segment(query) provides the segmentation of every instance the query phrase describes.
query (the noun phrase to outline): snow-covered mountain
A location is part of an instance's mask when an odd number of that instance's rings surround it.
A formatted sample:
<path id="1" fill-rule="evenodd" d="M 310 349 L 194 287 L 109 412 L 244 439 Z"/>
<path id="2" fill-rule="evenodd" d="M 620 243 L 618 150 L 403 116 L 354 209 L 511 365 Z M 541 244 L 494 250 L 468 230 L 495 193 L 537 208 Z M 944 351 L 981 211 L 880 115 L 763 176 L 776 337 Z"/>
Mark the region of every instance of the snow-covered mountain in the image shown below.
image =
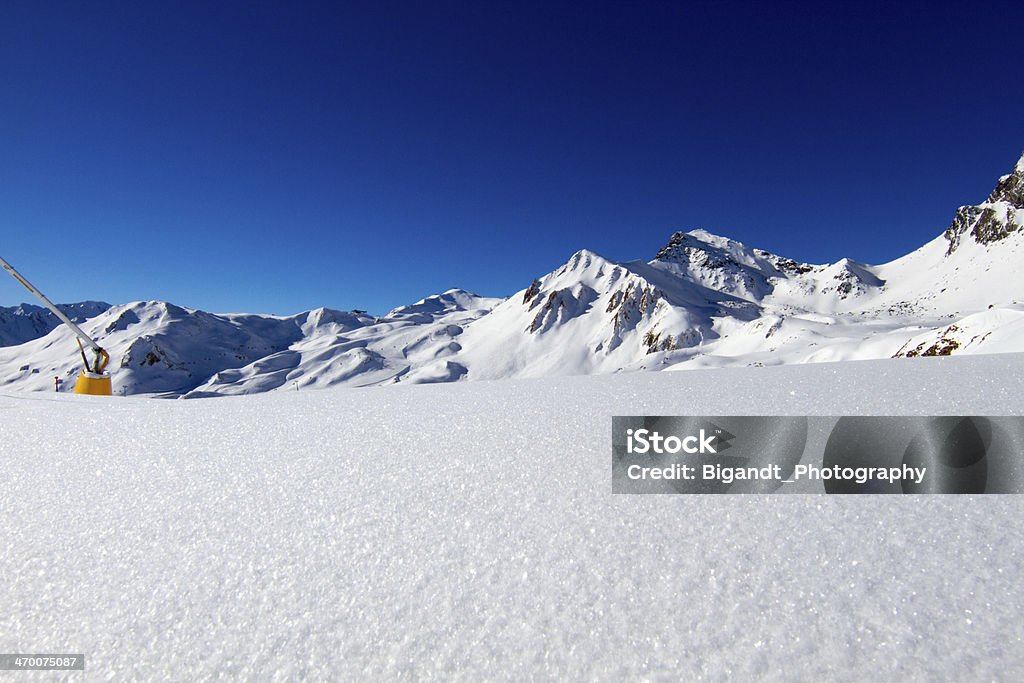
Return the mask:
<path id="1" fill-rule="evenodd" d="M 82 326 L 112 353 L 116 391 L 197 397 L 340 385 L 354 386 L 617 372 L 622 371 L 800 363 L 858 359 L 1024 351 L 1024 280 L 1018 274 L 1024 255 L 1024 155 L 1010 174 L 1002 177 L 985 203 L 958 208 L 950 226 L 926 245 L 890 263 L 874 266 L 845 259 L 822 265 L 802 263 L 701 230 L 675 233 L 650 261 L 614 262 L 586 249 L 575 253 L 566 263 L 503 301 L 454 289 L 396 309 L 382 317 L 320 309 L 292 316 L 216 315 L 155 301 L 98 307 Z M 34 306 L 0 310 L 0 338 L 22 343 L 0 349 L 0 383 L 24 389 L 52 390 L 54 375 L 70 380 L 80 366 L 69 329 L 29 322 Z"/>
<path id="2" fill-rule="evenodd" d="M 221 369 L 245 364 L 279 350 L 302 338 L 303 317 L 277 318 L 268 316 L 218 315 L 187 309 L 163 302 L 151 301 L 116 305 L 81 323 L 81 327 L 110 353 L 119 391 L 125 393 L 155 393 L 187 391 Z M 32 389 L 53 389 L 53 378 L 73 379 L 81 365 L 73 332 L 65 326 L 59 326 L 46 335 L 14 347 L 0 348 L 0 382 Z"/>
<path id="3" fill-rule="evenodd" d="M 465 325 L 481 316 L 501 300 L 478 297 L 462 290 L 450 290 L 377 318 L 358 311 L 344 312 L 323 308 L 290 316 L 243 314 L 213 314 L 160 301 L 135 302 L 112 307 L 80 323 L 82 328 L 111 354 L 116 393 L 196 396 L 261 392 L 273 389 L 350 384 L 357 386 L 395 381 L 419 382 L 448 381 L 461 377 L 465 370 L 444 360 L 461 348 L 456 340 Z M 17 346 L 0 348 L 0 384 L 31 390 L 53 390 L 55 377 L 59 377 L 69 391 L 81 365 L 73 332 L 62 325 L 47 334 Z"/>
<path id="4" fill-rule="evenodd" d="M 45 307 L 28 304 L 23 304 L 16 307 L 0 307 L 0 347 L 17 345 L 45 335 L 61 324 L 55 315 Z M 103 302 L 87 301 L 73 304 L 60 304 L 60 308 L 72 321 L 79 323 L 97 315 L 110 308 L 111 305 Z"/>
<path id="5" fill-rule="evenodd" d="M 700 230 L 675 233 L 650 262 L 613 263 L 590 251 L 577 252 L 564 266 L 537 280 L 467 329 L 457 361 L 467 368 L 470 379 L 647 369 L 794 363 L 903 356 L 1024 351 L 1024 280 L 1017 274 L 1024 255 L 1024 155 L 1011 174 L 1000 179 L 994 193 L 982 205 L 960 207 L 949 229 L 921 248 L 888 264 L 873 266 L 846 259 L 827 265 L 804 264 Z"/>
<path id="6" fill-rule="evenodd" d="M 340 314 L 330 311 L 331 322 L 320 319 L 304 328 L 302 338 L 285 348 L 249 363 L 218 372 L 186 395 L 190 397 L 261 392 L 279 388 L 322 387 L 338 385 L 365 386 L 397 382 L 418 383 L 454 381 L 466 375 L 465 367 L 451 359 L 462 350 L 460 340 L 466 326 L 484 316 L 502 300 L 481 297 L 462 290 L 454 289 L 424 299 L 414 304 L 397 308 L 380 319 L 352 313 L 341 325 L 333 319 Z M 325 309 L 308 314 L 312 319 Z"/>

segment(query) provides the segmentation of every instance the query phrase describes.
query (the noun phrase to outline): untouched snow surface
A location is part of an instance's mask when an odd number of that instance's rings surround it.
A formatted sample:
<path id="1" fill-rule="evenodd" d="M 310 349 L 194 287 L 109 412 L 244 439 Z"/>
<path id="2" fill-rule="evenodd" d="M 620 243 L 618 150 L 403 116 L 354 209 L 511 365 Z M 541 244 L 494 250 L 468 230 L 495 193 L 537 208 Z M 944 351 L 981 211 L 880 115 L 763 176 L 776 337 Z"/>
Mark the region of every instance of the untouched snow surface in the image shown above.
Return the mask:
<path id="1" fill-rule="evenodd" d="M 219 677 L 259 680 L 506 679 L 816 680 L 1023 680 L 1024 667 L 1023 497 L 612 496 L 609 418 L 615 414 L 1021 414 L 1024 403 L 1024 355 L 1003 355 L 399 387 L 286 392 L 196 402 L 7 393 L 1 396 L 0 483 L 0 652 L 79 652 L 87 654 L 87 680 L 206 680 Z"/>

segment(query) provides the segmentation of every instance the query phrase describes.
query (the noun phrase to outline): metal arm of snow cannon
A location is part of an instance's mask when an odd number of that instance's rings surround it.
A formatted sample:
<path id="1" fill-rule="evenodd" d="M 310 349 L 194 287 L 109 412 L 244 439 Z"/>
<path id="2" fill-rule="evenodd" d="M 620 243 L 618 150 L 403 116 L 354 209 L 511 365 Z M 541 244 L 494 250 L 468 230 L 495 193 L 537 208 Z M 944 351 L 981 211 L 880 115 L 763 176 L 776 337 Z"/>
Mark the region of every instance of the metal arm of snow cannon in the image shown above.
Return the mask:
<path id="1" fill-rule="evenodd" d="M 103 349 L 99 347 L 94 350 L 96 354 L 95 360 L 91 368 L 86 356 L 84 348 L 80 339 L 76 339 L 79 345 L 80 351 L 86 370 L 98 374 L 102 374 L 109 362 L 110 358 L 108 353 Z"/>
<path id="2" fill-rule="evenodd" d="M 54 314 L 60 320 L 75 332 L 79 339 L 79 343 L 87 371 L 101 374 L 109 362 L 109 354 L 44 295 L 30 283 L 9 263 L 0 256 L 0 264 L 10 275 L 30 292 Z M 82 345 L 83 340 L 96 354 L 95 360 L 91 367 L 86 359 Z"/>

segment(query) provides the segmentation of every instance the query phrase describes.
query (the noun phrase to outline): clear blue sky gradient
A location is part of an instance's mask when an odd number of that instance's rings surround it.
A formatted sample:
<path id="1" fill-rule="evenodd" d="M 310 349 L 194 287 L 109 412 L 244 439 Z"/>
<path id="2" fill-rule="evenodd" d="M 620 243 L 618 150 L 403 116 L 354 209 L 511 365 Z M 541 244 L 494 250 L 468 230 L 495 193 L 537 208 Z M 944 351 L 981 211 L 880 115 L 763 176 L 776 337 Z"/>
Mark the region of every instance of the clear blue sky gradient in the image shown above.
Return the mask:
<path id="1" fill-rule="evenodd" d="M 162 299 L 207 310 L 291 313 L 314 307 L 363 308 L 377 313 L 451 287 L 508 296 L 585 246 L 616 260 L 651 258 L 674 230 L 701 227 L 802 261 L 827 262 L 844 256 L 875 263 L 893 259 L 931 239 L 947 226 L 957 205 L 981 201 L 1024 148 L 1024 90 L 1019 77 L 1024 4 L 697 2 L 374 2 L 345 3 L 5 2 L 0 9 L 0 252 L 57 301 Z M 0 279 L 0 305 L 28 300 L 16 282 Z"/>

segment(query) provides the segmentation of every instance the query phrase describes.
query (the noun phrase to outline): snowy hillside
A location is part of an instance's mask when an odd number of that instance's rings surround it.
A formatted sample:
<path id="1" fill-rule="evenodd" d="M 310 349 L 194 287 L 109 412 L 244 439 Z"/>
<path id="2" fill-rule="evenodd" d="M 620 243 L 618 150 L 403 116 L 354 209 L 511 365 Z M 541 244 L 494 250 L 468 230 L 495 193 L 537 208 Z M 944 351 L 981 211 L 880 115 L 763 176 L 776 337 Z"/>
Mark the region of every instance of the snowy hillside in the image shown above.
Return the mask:
<path id="1" fill-rule="evenodd" d="M 361 312 L 344 312 L 321 308 L 292 316 L 237 314 L 212 314 L 159 301 L 139 302 L 114 306 L 82 323 L 81 327 L 111 354 L 116 394 L 199 395 L 253 393 L 279 388 L 322 387 L 338 384 L 356 385 L 403 381 L 414 383 L 457 380 L 465 370 L 447 359 L 461 349 L 457 340 L 465 325 L 483 315 L 500 300 L 478 297 L 462 290 L 450 290 L 376 318 Z M 62 325 L 48 334 L 18 346 L 0 348 L 0 385 L 40 391 L 53 391 L 55 376 L 62 378 L 64 390 L 70 390 L 81 364 L 73 332 Z"/>
<path id="2" fill-rule="evenodd" d="M 1001 178 L 985 203 L 958 208 L 949 227 L 926 245 L 890 263 L 875 266 L 846 259 L 819 265 L 802 263 L 701 230 L 674 233 L 651 261 L 614 262 L 586 249 L 575 253 L 566 263 L 505 300 L 485 298 L 453 289 L 379 317 L 320 309 L 292 316 L 216 315 L 159 302 L 139 302 L 105 309 L 83 325 L 113 356 L 115 392 L 202 397 L 302 388 L 612 373 L 623 371 L 773 365 L 877 358 L 1024 352 L 1024 279 L 1018 273 L 1024 254 L 1024 155 L 1011 173 Z M 0 309 L 0 333 L 21 345 L 0 348 L 0 385 L 31 390 L 52 390 L 54 375 L 70 381 L 79 365 L 70 331 Z"/>
<path id="3" fill-rule="evenodd" d="M 616 496 L 611 494 L 611 415 L 852 415 L 1017 414 L 1024 405 L 1024 354 L 1002 356 L 869 361 L 856 363 L 410 386 L 354 391 L 286 392 L 204 401 L 111 400 L 3 392 L 4 437 L 0 442 L 0 577 L 0 652 L 85 652 L 88 680 L 789 680 L 1012 681 L 1024 679 L 1024 639 L 1021 628 L 1024 496 L 843 497 L 839 496 Z"/>
<path id="4" fill-rule="evenodd" d="M 179 307 L 163 302 L 135 302 L 114 306 L 81 324 L 82 329 L 110 352 L 119 393 L 154 393 L 187 391 L 222 368 L 239 366 L 284 348 L 303 337 L 304 317 L 278 318 L 266 316 L 216 315 Z M 35 390 L 52 390 L 54 375 L 66 379 L 65 385 L 69 390 L 81 365 L 73 332 L 63 325 L 46 335 L 16 347 L 0 348 L 0 382 Z"/>
<path id="5" fill-rule="evenodd" d="M 363 386 L 397 382 L 426 383 L 458 380 L 464 376 L 465 368 L 451 360 L 461 349 L 460 339 L 465 327 L 487 313 L 500 300 L 479 297 L 463 290 L 450 290 L 442 294 L 428 297 L 412 305 L 397 308 L 381 319 L 359 316 L 346 327 L 320 324 L 305 328 L 303 337 L 285 349 L 238 368 L 219 372 L 186 395 L 192 397 L 254 393 L 280 388 L 323 387 L 338 385 Z"/>

